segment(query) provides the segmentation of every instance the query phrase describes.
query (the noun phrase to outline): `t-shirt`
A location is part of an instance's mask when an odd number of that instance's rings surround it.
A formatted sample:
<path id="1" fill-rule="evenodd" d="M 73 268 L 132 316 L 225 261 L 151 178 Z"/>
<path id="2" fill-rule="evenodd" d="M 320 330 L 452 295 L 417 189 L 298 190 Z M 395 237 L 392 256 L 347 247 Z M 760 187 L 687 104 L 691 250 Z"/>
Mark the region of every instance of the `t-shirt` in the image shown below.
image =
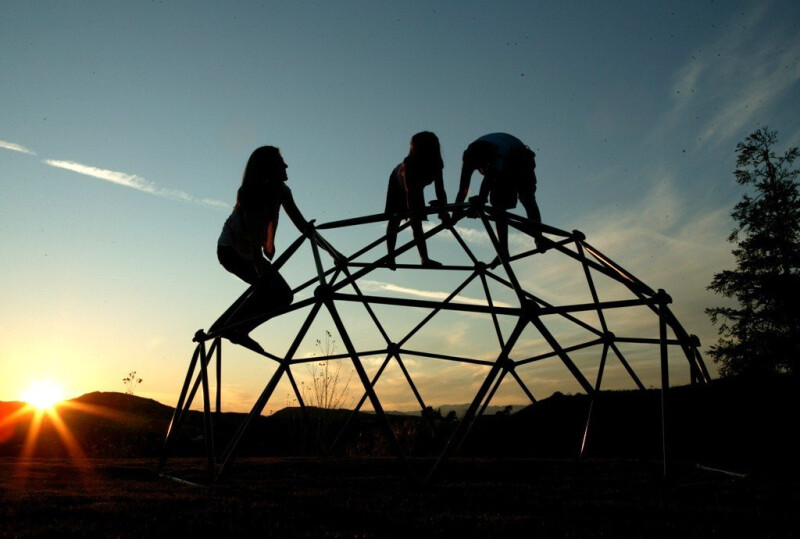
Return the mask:
<path id="1" fill-rule="evenodd" d="M 236 207 L 226 220 L 218 240 L 218 246 L 232 247 L 241 257 L 247 260 L 253 260 L 254 254 L 252 246 L 259 245 L 263 248 L 268 258 L 272 259 L 275 252 L 274 239 L 277 228 L 281 204 L 291 195 L 291 190 L 284 182 L 275 182 L 267 185 L 265 190 L 259 195 L 264 198 L 260 205 L 253 205 L 250 210 L 246 210 L 241 206 Z"/>
<path id="2" fill-rule="evenodd" d="M 442 173 L 422 168 L 419 163 L 407 157 L 403 162 L 396 166 L 390 174 L 385 208 L 385 212 L 389 214 L 399 214 L 405 217 L 412 213 L 421 213 L 425 211 L 424 187 L 435 181 L 436 177 Z M 425 220 L 424 214 L 421 219 Z"/>
<path id="3" fill-rule="evenodd" d="M 249 260 L 253 260 L 253 254 L 246 230 L 244 222 L 243 210 L 237 206 L 226 220 L 224 224 L 218 240 L 218 246 L 225 247 L 231 247 L 244 259 Z"/>
<path id="4" fill-rule="evenodd" d="M 479 138 L 475 141 L 485 141 L 491 143 L 495 150 L 493 157 L 490 163 L 490 173 L 498 175 L 504 171 L 507 158 L 511 152 L 522 150 L 526 148 L 525 144 L 517 138 L 512 135 L 505 133 L 490 133 Z"/>

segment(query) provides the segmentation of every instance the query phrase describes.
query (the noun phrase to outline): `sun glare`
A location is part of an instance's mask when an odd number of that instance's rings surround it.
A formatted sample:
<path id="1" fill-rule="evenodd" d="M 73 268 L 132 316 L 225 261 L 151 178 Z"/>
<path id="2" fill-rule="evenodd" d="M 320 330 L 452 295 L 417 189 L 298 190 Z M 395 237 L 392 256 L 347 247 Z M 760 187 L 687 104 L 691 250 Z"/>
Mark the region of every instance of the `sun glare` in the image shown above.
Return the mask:
<path id="1" fill-rule="evenodd" d="M 62 387 L 54 384 L 51 380 L 45 380 L 43 381 L 32 381 L 29 387 L 23 395 L 23 400 L 31 406 L 40 410 L 49 410 L 64 399 L 64 392 Z"/>

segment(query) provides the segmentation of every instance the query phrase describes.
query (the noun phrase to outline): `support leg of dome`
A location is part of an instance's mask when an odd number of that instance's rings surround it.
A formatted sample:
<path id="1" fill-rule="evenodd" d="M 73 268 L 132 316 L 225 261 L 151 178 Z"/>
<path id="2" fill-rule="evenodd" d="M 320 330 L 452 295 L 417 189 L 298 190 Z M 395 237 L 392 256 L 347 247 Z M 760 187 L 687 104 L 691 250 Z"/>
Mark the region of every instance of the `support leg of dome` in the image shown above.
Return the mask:
<path id="1" fill-rule="evenodd" d="M 671 451 L 669 445 L 670 440 L 669 423 L 669 402 L 668 398 L 669 382 L 668 352 L 667 339 L 667 329 L 666 302 L 659 303 L 659 334 L 660 338 L 661 378 L 662 385 L 661 390 L 661 411 L 662 433 L 662 448 L 663 474 L 666 479 L 670 468 Z"/>
<path id="2" fill-rule="evenodd" d="M 351 341 L 348 333 L 340 317 L 331 296 L 325 299 L 325 304 L 347 351 L 351 358 L 353 365 L 360 380 L 368 396 L 374 411 L 384 429 L 389 442 L 398 458 L 405 467 L 409 475 L 413 475 L 401 446 L 395 435 L 388 418 L 385 413 L 378 397 L 373 388 L 366 372 Z"/>
<path id="3" fill-rule="evenodd" d="M 462 419 L 441 453 L 426 479 L 427 482 L 432 479 L 440 467 L 449 457 L 455 451 L 460 447 L 471 429 L 480 407 L 490 390 L 504 365 L 505 361 L 519 338 L 527 322 L 524 317 L 520 317 L 506 344 L 480 387 Z"/>
<path id="4" fill-rule="evenodd" d="M 280 361 L 277 369 L 254 405 L 245 421 L 241 424 L 222 457 L 222 464 L 217 474 L 218 478 L 231 465 L 236 454 L 237 449 L 254 418 L 260 415 L 274 392 L 282 376 L 288 369 L 293 357 L 321 307 L 321 303 L 315 303 L 284 358 Z"/>
<path id="5" fill-rule="evenodd" d="M 186 404 L 186 400 L 200 353 L 200 347 L 199 344 L 195 347 L 179 397 L 178 401 L 173 411 L 172 417 L 169 423 L 164 441 L 162 445 L 160 458 L 157 471 L 161 472 L 165 466 L 168 455 L 168 452 L 174 433 L 178 431 L 181 423 L 181 417 L 184 412 L 184 406 L 188 409 L 189 404 Z"/>

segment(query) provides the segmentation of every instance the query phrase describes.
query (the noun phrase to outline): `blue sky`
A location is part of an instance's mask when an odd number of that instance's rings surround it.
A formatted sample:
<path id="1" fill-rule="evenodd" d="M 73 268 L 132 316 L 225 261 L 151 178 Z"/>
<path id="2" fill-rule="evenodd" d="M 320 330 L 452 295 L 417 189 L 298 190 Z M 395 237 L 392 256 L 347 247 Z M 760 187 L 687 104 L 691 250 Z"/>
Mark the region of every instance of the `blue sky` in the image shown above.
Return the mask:
<path id="1" fill-rule="evenodd" d="M 745 191 L 734 182 L 735 144 L 763 124 L 779 131 L 782 147 L 800 145 L 800 40 L 795 33 L 800 7 L 796 2 L 355 2 L 116 3 L 8 1 L 0 9 L 0 181 L 2 185 L 0 220 L 0 400 L 16 399 L 32 378 L 51 378 L 63 384 L 71 396 L 94 390 L 119 391 L 126 373 L 136 369 L 144 380 L 137 393 L 172 404 L 190 358 L 194 331 L 207 327 L 244 288 L 216 263 L 215 244 L 251 150 L 266 143 L 282 148 L 297 203 L 305 216 L 323 222 L 383 211 L 387 174 L 404 157 L 411 134 L 421 130 L 436 131 L 442 145 L 448 196 L 455 197 L 462 150 L 475 138 L 495 130 L 513 133 L 537 151 L 538 201 L 545 224 L 586 233 L 588 241 L 652 287 L 669 291 L 677 317 L 708 346 L 717 338 L 702 309 L 722 301 L 704 290 L 715 272 L 732 265 L 729 210 Z M 264 385 L 270 366 L 234 350 L 226 364 L 226 389 L 232 409 L 242 409 Z M 419 377 L 429 377 L 434 402 L 463 402 L 478 377 L 464 368 L 445 383 L 441 367 L 419 363 Z M 388 273 L 371 275 L 371 286 L 400 285 L 413 292 L 438 290 L 435 279 Z M 529 285 L 566 300 L 570 283 L 556 267 Z M 337 247 L 348 253 L 380 233 L 380 227 L 336 237 Z M 457 319 L 445 341 L 463 345 L 479 334 Z M 554 376 L 532 384 L 540 396 L 575 386 Z M 278 233 L 279 250 L 297 236 L 287 218 Z M 407 404 L 387 379 L 384 399 L 400 408 Z M 450 246 L 431 240 L 432 255 L 444 257 Z M 296 284 L 303 269 L 287 268 L 287 281 Z M 509 391 L 504 402 L 519 402 L 519 396 Z"/>

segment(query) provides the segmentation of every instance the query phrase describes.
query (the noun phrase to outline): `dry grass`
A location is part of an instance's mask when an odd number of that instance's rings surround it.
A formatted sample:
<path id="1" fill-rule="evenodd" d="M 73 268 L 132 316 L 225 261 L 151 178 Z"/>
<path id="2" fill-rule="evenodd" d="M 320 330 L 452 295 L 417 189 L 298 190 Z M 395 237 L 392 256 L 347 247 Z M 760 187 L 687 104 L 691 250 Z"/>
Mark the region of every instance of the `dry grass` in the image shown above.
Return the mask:
<path id="1" fill-rule="evenodd" d="M 487 459 L 450 461 L 437 481 L 423 486 L 408 480 L 395 459 L 241 459 L 226 478 L 214 486 L 193 486 L 165 479 L 155 474 L 153 459 L 95 459 L 79 464 L 68 460 L 48 459 L 20 460 L 9 458 L 0 460 L 0 537 L 68 536 L 77 537 L 181 537 L 196 533 L 206 537 L 262 536 L 271 537 L 427 537 L 440 535 L 471 537 L 791 537 L 800 523 L 795 511 L 800 499 L 797 477 L 734 477 L 676 466 L 673 480 L 662 480 L 659 463 L 639 461 L 588 461 Z M 182 478 L 198 479 L 204 464 L 196 459 L 172 459 L 169 470 Z"/>

